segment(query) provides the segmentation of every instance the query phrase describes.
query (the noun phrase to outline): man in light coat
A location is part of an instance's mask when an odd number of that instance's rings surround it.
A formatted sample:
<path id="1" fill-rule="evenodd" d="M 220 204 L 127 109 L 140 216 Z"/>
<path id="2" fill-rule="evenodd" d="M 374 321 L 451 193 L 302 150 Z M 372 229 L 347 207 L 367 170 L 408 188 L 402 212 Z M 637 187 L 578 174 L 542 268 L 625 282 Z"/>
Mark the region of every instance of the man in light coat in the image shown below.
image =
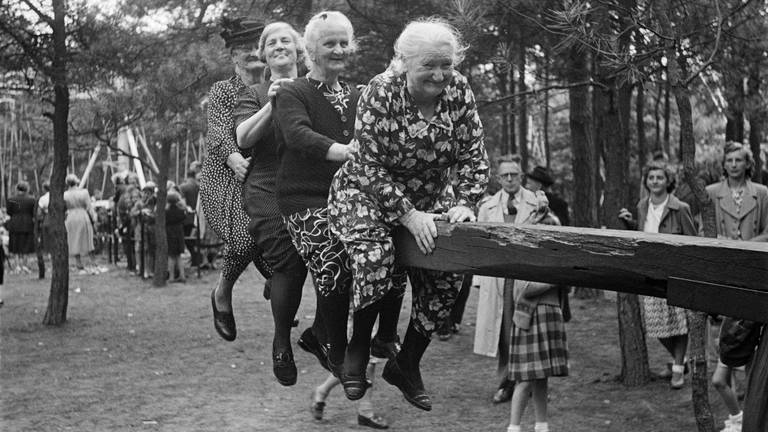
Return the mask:
<path id="1" fill-rule="evenodd" d="M 511 397 L 514 385 L 507 377 L 509 358 L 509 345 L 513 306 L 513 293 L 514 279 L 477 276 L 476 282 L 479 286 L 479 296 L 475 332 L 474 353 L 498 358 L 498 372 L 500 384 L 493 398 L 494 404 L 508 401 Z M 497 163 L 496 176 L 502 187 L 497 193 L 483 201 L 480 205 L 478 215 L 478 222 L 506 222 L 518 224 L 523 223 L 539 210 L 547 207 L 548 203 L 543 193 L 537 194 L 522 187 L 522 171 L 518 158 L 502 158 Z"/>

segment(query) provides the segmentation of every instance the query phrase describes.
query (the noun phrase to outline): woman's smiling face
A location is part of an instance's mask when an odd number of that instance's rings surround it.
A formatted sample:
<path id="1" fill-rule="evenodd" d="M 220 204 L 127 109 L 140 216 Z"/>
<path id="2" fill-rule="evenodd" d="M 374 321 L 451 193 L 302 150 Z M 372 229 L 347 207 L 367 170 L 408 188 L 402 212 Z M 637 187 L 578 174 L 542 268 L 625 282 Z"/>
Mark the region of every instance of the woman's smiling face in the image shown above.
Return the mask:
<path id="1" fill-rule="evenodd" d="M 435 43 L 424 47 L 425 54 L 407 59 L 405 60 L 406 70 L 406 76 L 409 92 L 417 98 L 436 98 L 446 87 L 451 81 L 453 77 L 453 61 L 454 55 L 452 46 L 447 43 Z"/>
<path id="2" fill-rule="evenodd" d="M 350 42 L 350 38 L 346 28 L 342 25 L 329 20 L 319 31 L 319 35 L 311 57 L 317 69 L 327 73 L 340 73 L 345 69 L 347 61 L 352 51 Z"/>
<path id="3" fill-rule="evenodd" d="M 263 55 L 269 67 L 272 68 L 287 65 L 294 65 L 297 61 L 297 48 L 296 43 L 290 31 L 286 28 L 282 28 L 274 31 L 265 39 Z"/>

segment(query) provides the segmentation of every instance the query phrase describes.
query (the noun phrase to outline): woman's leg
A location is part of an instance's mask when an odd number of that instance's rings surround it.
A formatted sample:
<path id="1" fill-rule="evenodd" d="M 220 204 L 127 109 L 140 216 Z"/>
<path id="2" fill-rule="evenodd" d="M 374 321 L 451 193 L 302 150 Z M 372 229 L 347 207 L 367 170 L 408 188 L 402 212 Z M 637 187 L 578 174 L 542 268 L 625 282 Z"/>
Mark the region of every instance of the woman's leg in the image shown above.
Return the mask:
<path id="1" fill-rule="evenodd" d="M 547 408 L 548 386 L 548 382 L 547 377 L 543 379 L 537 379 L 532 381 L 532 399 L 535 412 L 535 422 L 538 424 L 547 422 Z"/>
<path id="2" fill-rule="evenodd" d="M 510 425 L 519 427 L 521 423 L 523 413 L 524 413 L 531 391 L 532 385 L 531 381 L 519 381 L 516 385 L 511 399 L 510 420 Z"/>

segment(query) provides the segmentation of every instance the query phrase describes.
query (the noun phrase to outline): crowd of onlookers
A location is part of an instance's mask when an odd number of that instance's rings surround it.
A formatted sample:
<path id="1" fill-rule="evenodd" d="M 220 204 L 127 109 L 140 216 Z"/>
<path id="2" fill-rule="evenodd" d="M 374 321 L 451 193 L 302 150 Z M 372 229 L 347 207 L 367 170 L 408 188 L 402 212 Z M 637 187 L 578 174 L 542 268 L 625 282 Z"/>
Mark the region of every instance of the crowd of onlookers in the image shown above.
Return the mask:
<path id="1" fill-rule="evenodd" d="M 74 174 L 67 175 L 64 196 L 66 208 L 65 221 L 68 249 L 73 271 L 79 274 L 95 274 L 104 272 L 108 268 L 97 264 L 96 254 L 106 254 L 109 263 L 116 263 L 125 258 L 128 270 L 146 278 L 153 274 L 156 245 L 155 228 L 157 189 L 155 182 L 148 181 L 141 187 L 136 173 L 123 172 L 113 175 L 114 195 L 104 200 L 98 190 L 92 197 L 86 188 L 80 187 L 80 179 Z M 32 195 L 28 181 L 19 181 L 15 187 L 15 193 L 8 198 L 6 207 L 0 210 L 0 232 L 3 246 L 0 259 L 4 270 L 7 263 L 9 272 L 17 274 L 31 274 L 37 265 L 40 278 L 44 277 L 44 259 L 51 251 L 49 206 L 50 202 L 50 186 L 48 182 L 43 183 L 41 195 L 37 198 Z M 198 220 L 197 206 L 199 163 L 193 162 L 184 181 L 178 185 L 171 181 L 167 182 L 166 225 L 169 265 L 167 276 L 173 281 L 185 281 L 183 256 L 188 256 L 192 266 L 213 268 L 220 244 L 212 230 L 206 230 L 203 216 Z"/>

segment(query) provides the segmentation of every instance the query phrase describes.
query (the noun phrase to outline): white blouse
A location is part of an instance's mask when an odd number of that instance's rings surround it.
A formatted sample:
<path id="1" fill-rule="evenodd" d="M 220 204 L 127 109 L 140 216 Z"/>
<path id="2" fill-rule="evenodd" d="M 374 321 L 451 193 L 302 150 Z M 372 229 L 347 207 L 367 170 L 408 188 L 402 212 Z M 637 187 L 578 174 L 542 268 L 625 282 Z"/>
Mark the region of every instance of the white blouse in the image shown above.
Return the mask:
<path id="1" fill-rule="evenodd" d="M 644 226 L 642 231 L 649 233 L 658 233 L 659 226 L 661 222 L 662 215 L 664 210 L 667 205 L 669 198 L 668 194 L 666 198 L 662 203 L 658 205 L 654 205 L 649 198 L 648 209 Z"/>

